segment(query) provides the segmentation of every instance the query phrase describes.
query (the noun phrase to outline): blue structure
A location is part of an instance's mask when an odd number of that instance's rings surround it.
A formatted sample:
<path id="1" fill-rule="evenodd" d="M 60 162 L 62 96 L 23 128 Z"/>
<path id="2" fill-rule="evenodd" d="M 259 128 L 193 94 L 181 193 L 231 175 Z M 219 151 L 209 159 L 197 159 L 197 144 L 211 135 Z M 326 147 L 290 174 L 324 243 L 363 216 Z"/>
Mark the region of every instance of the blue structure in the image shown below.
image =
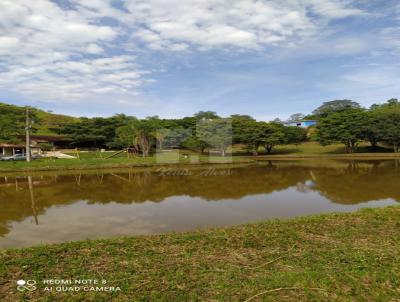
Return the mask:
<path id="1" fill-rule="evenodd" d="M 303 120 L 301 121 L 289 122 L 285 125 L 290 126 L 295 126 L 300 127 L 307 128 L 311 126 L 316 125 L 317 122 L 314 120 Z"/>

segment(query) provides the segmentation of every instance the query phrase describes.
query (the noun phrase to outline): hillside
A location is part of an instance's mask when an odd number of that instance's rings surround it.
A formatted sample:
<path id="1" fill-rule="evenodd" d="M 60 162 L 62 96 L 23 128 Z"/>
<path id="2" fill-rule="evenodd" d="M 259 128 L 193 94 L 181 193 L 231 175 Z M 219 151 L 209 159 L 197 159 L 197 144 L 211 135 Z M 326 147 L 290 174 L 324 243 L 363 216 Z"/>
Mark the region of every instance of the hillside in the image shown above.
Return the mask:
<path id="1" fill-rule="evenodd" d="M 32 108 L 31 112 L 34 117 L 35 122 L 33 124 L 34 129 L 34 134 L 39 135 L 58 135 L 60 134 L 58 130 L 65 124 L 78 122 L 79 118 L 69 116 L 45 111 L 37 108 Z M 25 107 L 7 104 L 5 103 L 0 103 L 0 129 L 2 133 L 10 132 L 14 134 L 19 133 L 24 130 L 25 111 Z"/>
<path id="2" fill-rule="evenodd" d="M 78 122 L 79 118 L 74 117 L 65 115 L 48 112 L 39 109 L 35 109 L 36 116 L 39 120 L 39 124 L 35 125 L 37 130 L 35 134 L 40 135 L 57 135 L 61 134 L 57 130 L 61 128 L 62 125 Z"/>

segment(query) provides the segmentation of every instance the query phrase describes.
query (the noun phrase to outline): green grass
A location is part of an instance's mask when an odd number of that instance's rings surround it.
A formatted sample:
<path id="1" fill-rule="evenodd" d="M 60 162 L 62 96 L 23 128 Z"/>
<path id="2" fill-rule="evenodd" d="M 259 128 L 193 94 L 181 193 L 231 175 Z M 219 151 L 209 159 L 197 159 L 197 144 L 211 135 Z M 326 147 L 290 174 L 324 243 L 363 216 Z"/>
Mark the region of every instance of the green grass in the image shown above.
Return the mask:
<path id="1" fill-rule="evenodd" d="M 367 209 L 352 213 L 333 214 L 305 217 L 287 220 L 277 220 L 226 228 L 221 228 L 189 233 L 76 242 L 14 250 L 0 251 L 0 301 L 7 301 L 244 301 L 258 294 L 252 301 L 400 301 L 400 206 L 380 209 Z M 121 291 L 114 293 L 43 293 L 42 279 L 106 279 L 109 285 L 121 287 Z M 19 293 L 14 282 L 19 279 L 35 279 L 39 285 L 36 291 Z"/>
<path id="2" fill-rule="evenodd" d="M 293 144 L 279 145 L 272 150 L 271 154 L 267 154 L 264 148 L 260 147 L 259 150 L 259 155 L 262 156 L 298 157 L 334 157 L 336 156 L 353 157 L 361 156 L 360 157 L 368 156 L 379 157 L 396 156 L 400 157 L 400 154 L 393 153 L 393 149 L 387 147 L 379 146 L 373 151 L 369 144 L 365 143 L 360 144 L 358 148 L 354 154 L 349 154 L 343 144 L 334 144 L 326 146 L 322 146 L 317 142 L 305 142 L 297 145 Z M 239 144 L 233 146 L 233 153 L 239 155 L 247 155 L 245 146 Z"/>
<path id="3" fill-rule="evenodd" d="M 392 153 L 390 149 L 386 149 L 381 147 L 375 153 L 369 152 L 368 146 L 364 145 L 360 146 L 358 153 L 351 154 L 347 154 L 345 148 L 341 145 L 332 145 L 324 147 L 315 142 L 308 142 L 298 145 L 285 145 L 277 146 L 271 154 L 260 153 L 258 158 L 251 156 L 245 152 L 244 147 L 236 144 L 229 152 L 233 151 L 233 156 L 221 157 L 216 153 L 212 153 L 211 156 L 202 155 L 188 150 L 177 150 L 165 152 L 144 158 L 140 156 L 133 158 L 127 158 L 126 153 L 122 153 L 112 158 L 105 158 L 116 152 L 79 152 L 80 159 L 46 159 L 36 160 L 29 163 L 20 161 L 12 162 L 0 162 L 0 172 L 39 171 L 74 170 L 120 168 L 139 166 L 146 166 L 178 164 L 232 163 L 243 163 L 254 162 L 255 160 L 274 159 L 318 158 L 353 158 L 365 158 L 386 159 L 391 158 L 395 159 L 400 158 L 400 153 Z M 76 155 L 72 150 L 66 154 Z M 184 154 L 190 155 L 185 159 Z"/>
<path id="4" fill-rule="evenodd" d="M 245 156 L 228 157 L 199 155 L 189 152 L 181 151 L 180 155 L 179 152 L 168 152 L 144 158 L 140 156 L 133 158 L 127 158 L 125 153 L 112 158 L 104 158 L 114 153 L 112 152 L 106 152 L 101 154 L 98 152 L 81 152 L 78 159 L 46 159 L 34 160 L 29 163 L 21 161 L 0 162 L 0 172 L 37 171 L 70 170 L 80 170 L 105 168 L 121 168 L 139 166 L 170 165 L 168 164 L 196 164 L 219 163 L 244 163 L 254 161 L 250 158 Z M 186 158 L 182 155 L 187 153 L 190 155 Z M 72 152 L 66 154 L 74 155 Z"/>
<path id="5" fill-rule="evenodd" d="M 330 155 L 347 154 L 347 150 L 343 144 L 336 144 L 325 146 L 323 146 L 316 142 L 307 142 L 297 145 L 283 145 L 277 146 L 273 152 L 273 154 L 277 154 L 281 155 L 283 154 L 298 155 Z M 372 151 L 368 143 L 360 144 L 360 147 L 356 150 L 356 154 L 368 153 L 373 154 L 392 153 L 393 151 L 392 149 L 378 146 L 376 150 Z"/>

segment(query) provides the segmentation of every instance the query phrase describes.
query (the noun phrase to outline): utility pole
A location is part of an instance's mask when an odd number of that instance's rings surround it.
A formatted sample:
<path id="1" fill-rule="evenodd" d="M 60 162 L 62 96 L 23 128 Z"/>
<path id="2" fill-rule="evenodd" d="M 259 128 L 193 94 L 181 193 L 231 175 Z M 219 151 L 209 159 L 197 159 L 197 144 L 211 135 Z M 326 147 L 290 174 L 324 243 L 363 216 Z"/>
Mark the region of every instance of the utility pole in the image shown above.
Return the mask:
<path id="1" fill-rule="evenodd" d="M 31 122 L 29 114 L 29 107 L 26 107 L 26 128 L 25 126 L 26 134 L 26 155 L 26 161 L 29 162 L 31 161 L 31 157 L 30 142 L 30 136 Z"/>

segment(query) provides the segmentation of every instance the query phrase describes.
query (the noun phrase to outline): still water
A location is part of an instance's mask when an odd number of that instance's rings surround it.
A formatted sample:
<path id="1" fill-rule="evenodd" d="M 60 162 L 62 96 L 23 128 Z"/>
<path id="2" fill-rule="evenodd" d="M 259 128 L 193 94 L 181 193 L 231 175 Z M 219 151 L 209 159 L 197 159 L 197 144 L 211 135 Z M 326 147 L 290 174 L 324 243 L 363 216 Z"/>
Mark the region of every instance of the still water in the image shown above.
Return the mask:
<path id="1" fill-rule="evenodd" d="M 120 171 L 99 171 L 62 173 L 56 174 L 47 172 L 15 176 L 0 176 L 0 247 L 20 247 L 48 243 L 95 238 L 192 230 L 215 226 L 225 226 L 269 219 L 336 211 L 351 211 L 364 207 L 377 207 L 397 204 L 400 200 L 400 160 L 375 161 L 272 161 L 251 165 L 211 166 L 188 169 L 184 168 L 133 169 Z"/>

